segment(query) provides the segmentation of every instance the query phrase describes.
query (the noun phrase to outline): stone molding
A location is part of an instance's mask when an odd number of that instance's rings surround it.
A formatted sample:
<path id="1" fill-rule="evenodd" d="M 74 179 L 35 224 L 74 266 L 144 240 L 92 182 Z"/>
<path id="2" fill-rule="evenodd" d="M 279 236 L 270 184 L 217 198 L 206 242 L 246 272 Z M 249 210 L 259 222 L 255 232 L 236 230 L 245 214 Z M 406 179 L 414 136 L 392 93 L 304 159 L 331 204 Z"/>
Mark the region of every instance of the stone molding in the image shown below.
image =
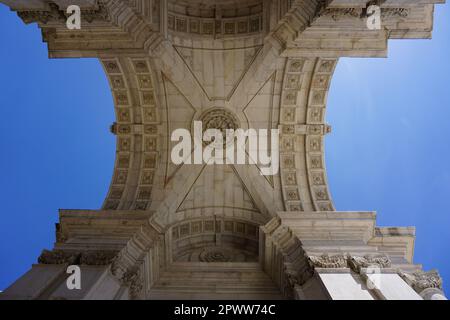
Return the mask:
<path id="1" fill-rule="evenodd" d="M 38 258 L 38 263 L 41 264 L 72 264 L 76 263 L 79 259 L 80 253 L 61 250 L 53 250 L 51 251 L 47 250 L 43 250 L 41 254 Z"/>
<path id="2" fill-rule="evenodd" d="M 88 251 L 81 254 L 80 259 L 80 264 L 83 265 L 108 265 L 112 263 L 117 254 L 117 251 L 104 250 L 102 251 Z"/>
<path id="3" fill-rule="evenodd" d="M 327 269 L 340 268 L 349 268 L 357 273 L 361 273 L 364 268 L 374 267 L 383 268 L 391 268 L 391 261 L 387 255 L 383 254 L 375 255 L 371 255 L 357 256 L 349 254 L 342 254 L 334 255 L 324 254 L 320 256 L 309 256 L 309 260 L 312 266 L 316 268 L 323 268 Z"/>
<path id="4" fill-rule="evenodd" d="M 351 269 L 357 273 L 361 273 L 364 268 L 376 267 L 379 268 L 391 268 L 391 261 L 387 255 L 382 254 L 380 255 L 366 255 L 362 257 L 360 256 L 348 256 L 348 264 Z"/>
<path id="5" fill-rule="evenodd" d="M 108 265 L 112 262 L 115 256 L 117 255 L 117 251 L 109 250 L 76 251 L 70 250 L 56 249 L 51 251 L 47 250 L 43 250 L 41 254 L 38 259 L 38 264 L 70 264 L 91 265 L 95 266 Z"/>
<path id="6" fill-rule="evenodd" d="M 338 21 L 345 18 L 352 18 L 363 19 L 367 17 L 367 14 L 365 8 L 357 7 L 359 8 L 328 8 L 324 10 L 319 13 L 319 17 L 331 17 L 334 21 Z M 381 8 L 381 16 L 382 20 L 396 17 L 401 18 L 407 18 L 410 12 L 409 8 L 403 8 Z"/>
<path id="7" fill-rule="evenodd" d="M 53 22 L 65 23 L 67 19 L 70 15 L 66 11 L 61 9 L 55 2 L 50 2 L 47 4 L 48 10 L 23 10 L 17 11 L 18 16 L 27 24 L 36 22 L 39 24 L 45 25 L 50 22 L 55 23 Z M 91 23 L 95 20 L 105 21 L 109 21 L 110 17 L 106 6 L 103 1 L 97 1 L 97 4 L 93 8 L 89 9 L 81 9 L 81 16 L 82 20 Z"/>
<path id="8" fill-rule="evenodd" d="M 321 256 L 309 256 L 309 260 L 310 264 L 314 267 L 321 268 L 344 268 L 348 267 L 348 258 L 344 255 L 337 255 L 331 256 L 327 254 L 325 254 Z"/>
<path id="9" fill-rule="evenodd" d="M 305 57 L 311 55 L 325 57 L 326 54 L 334 54 L 333 58 L 355 54 L 366 56 L 380 56 L 386 54 L 386 39 L 391 38 L 427 38 L 431 36 L 432 22 L 431 15 L 434 3 L 443 3 L 439 0 L 431 0 L 426 3 L 408 3 L 398 0 L 394 0 L 385 6 L 383 1 L 369 1 L 344 7 L 336 6 L 329 0 L 291 1 L 286 4 L 271 4 L 261 1 L 257 2 L 239 3 L 240 8 L 249 5 L 252 9 L 245 14 L 238 14 L 234 16 L 228 12 L 225 16 L 209 14 L 202 16 L 207 10 L 191 6 L 179 12 L 171 10 L 171 5 L 160 0 L 152 1 L 152 6 L 145 5 L 145 1 L 97 0 L 94 6 L 82 7 L 82 19 L 89 23 L 89 32 L 83 33 L 83 37 L 67 38 L 65 27 L 66 12 L 57 5 L 61 2 L 55 0 L 36 6 L 6 1 L 26 23 L 39 22 L 52 55 L 60 57 L 87 56 L 97 56 L 102 52 L 107 52 L 103 44 L 95 43 L 95 33 L 99 33 L 115 44 L 109 48 L 125 49 L 129 52 L 145 54 L 151 51 L 157 51 L 161 43 L 169 38 L 168 34 L 210 39 L 232 39 L 261 37 L 261 35 L 268 34 L 266 41 L 286 57 L 296 52 Z M 348 50 L 345 43 L 348 36 L 355 41 L 361 40 L 360 28 L 366 15 L 366 7 L 373 3 L 380 5 L 387 32 L 381 30 L 373 40 L 369 39 L 374 35 L 368 34 L 363 48 Z M 311 45 L 313 40 L 299 41 L 304 33 L 314 34 L 318 32 L 328 35 L 325 41 L 336 41 L 338 32 L 344 40 L 341 46 L 332 45 L 330 50 L 319 44 Z M 302 42 L 306 43 L 308 47 L 302 47 Z M 189 12 L 195 12 L 193 16 L 189 16 Z M 330 19 L 334 24 L 330 29 Z M 214 12 L 213 8 L 208 10 Z"/>

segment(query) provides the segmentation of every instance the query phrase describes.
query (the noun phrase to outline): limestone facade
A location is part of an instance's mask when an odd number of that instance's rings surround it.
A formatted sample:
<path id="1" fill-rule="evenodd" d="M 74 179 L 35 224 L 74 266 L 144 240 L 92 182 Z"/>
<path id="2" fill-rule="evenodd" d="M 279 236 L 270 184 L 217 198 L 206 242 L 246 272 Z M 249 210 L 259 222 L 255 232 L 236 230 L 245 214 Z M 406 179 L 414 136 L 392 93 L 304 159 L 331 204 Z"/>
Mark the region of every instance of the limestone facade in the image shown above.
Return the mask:
<path id="1" fill-rule="evenodd" d="M 109 80 L 117 119 L 110 129 L 117 137 L 116 161 L 110 188 L 101 210 L 61 210 L 54 249 L 43 252 L 34 266 L 1 295 L 0 299 L 124 299 L 202 298 L 259 299 L 443 299 L 442 282 L 437 272 L 423 272 L 421 266 L 413 263 L 415 228 L 376 228 L 374 212 L 336 212 L 327 183 L 324 155 L 324 136 L 332 131 L 325 119 L 327 96 L 334 70 L 340 57 L 385 57 L 389 39 L 431 38 L 434 5 L 444 0 L 384 1 L 350 0 L 85 0 L 19 1 L 2 0 L 26 23 L 38 23 L 51 58 L 94 57 L 99 59 Z M 196 119 L 233 128 L 280 129 L 280 171 L 276 176 L 263 176 L 259 164 L 239 165 L 174 165 L 169 156 L 175 143 L 170 140 L 171 132 L 179 127 L 192 131 Z M 84 284 L 81 290 L 68 290 L 65 283 L 67 265 L 81 265 Z M 67 30 L 65 9 L 70 3 L 81 6 L 82 29 Z M 383 29 L 370 31 L 367 27 L 367 7 L 371 4 L 380 5 Z M 378 268 L 378 286 L 372 287 L 374 267 Z"/>

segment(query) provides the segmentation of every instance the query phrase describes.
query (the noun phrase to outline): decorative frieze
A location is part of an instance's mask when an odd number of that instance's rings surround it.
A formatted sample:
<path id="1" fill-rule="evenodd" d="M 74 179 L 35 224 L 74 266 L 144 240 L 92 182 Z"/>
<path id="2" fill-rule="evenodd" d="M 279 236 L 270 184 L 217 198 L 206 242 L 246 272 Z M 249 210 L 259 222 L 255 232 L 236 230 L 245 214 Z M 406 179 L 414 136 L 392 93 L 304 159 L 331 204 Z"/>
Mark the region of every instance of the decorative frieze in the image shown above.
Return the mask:
<path id="1" fill-rule="evenodd" d="M 391 262 L 388 256 L 384 255 L 374 255 L 356 256 L 348 254 L 340 254 L 334 255 L 324 254 L 320 256 L 309 256 L 309 261 L 311 265 L 316 268 L 351 268 L 354 272 L 360 273 L 363 268 L 375 267 L 380 268 L 387 268 L 391 267 Z"/>
<path id="2" fill-rule="evenodd" d="M 206 18 L 191 18 L 179 15 L 169 14 L 168 19 L 168 26 L 169 30 L 178 32 L 187 33 L 194 35 L 210 36 L 215 35 L 231 36 L 252 34 L 257 33 L 262 31 L 262 15 L 255 15 L 248 17 L 243 17 L 232 19 L 217 20 Z"/>
<path id="3" fill-rule="evenodd" d="M 81 253 L 80 260 L 80 264 L 83 265 L 91 265 L 96 266 L 107 265 L 111 264 L 114 259 L 117 255 L 119 251 L 111 250 L 103 250 L 99 251 L 98 250 L 94 251 L 88 251 Z"/>
<path id="4" fill-rule="evenodd" d="M 366 10 L 363 8 L 328 8 L 323 10 L 319 13 L 319 17 L 331 17 L 334 21 L 338 21 L 345 18 L 362 19 L 367 18 Z M 410 12 L 408 8 L 381 8 L 381 19 L 398 18 L 407 18 Z"/>
<path id="5" fill-rule="evenodd" d="M 47 250 L 43 250 L 41 254 L 38 259 L 38 263 L 41 264 L 75 264 L 79 259 L 80 253 L 71 251 L 59 250 L 53 250 L 51 251 Z"/>
<path id="6" fill-rule="evenodd" d="M 400 274 L 405 281 L 419 294 L 427 289 L 432 288 L 442 289 L 442 280 L 437 270 L 427 271 L 429 272 L 422 271 L 418 271 L 411 273 L 407 273 L 401 272 Z"/>
<path id="7" fill-rule="evenodd" d="M 81 251 L 65 250 L 58 249 L 50 251 L 44 249 L 38 259 L 38 263 L 43 264 L 69 264 L 92 265 L 98 266 L 101 265 L 109 265 L 117 254 L 119 252 L 112 250 L 103 250 Z"/>
<path id="8" fill-rule="evenodd" d="M 63 22 L 67 19 L 63 11 L 59 10 L 59 7 L 54 3 L 48 3 L 49 10 L 31 11 L 21 11 L 17 12 L 18 16 L 27 24 L 36 22 L 42 24 L 46 24 L 50 21 L 59 21 Z"/>
<path id="9" fill-rule="evenodd" d="M 324 10 L 318 15 L 321 17 L 328 16 L 326 17 L 331 17 L 334 21 L 338 21 L 343 18 L 359 18 L 361 17 L 363 12 L 362 8 L 329 8 Z"/>
<path id="10" fill-rule="evenodd" d="M 47 10 L 36 10 L 18 11 L 17 13 L 20 18 L 27 24 L 36 22 L 40 24 L 46 24 L 50 22 L 58 22 L 65 23 L 71 14 L 68 14 L 65 9 L 60 8 L 55 2 L 49 2 Z M 98 0 L 96 7 L 92 9 L 81 9 L 81 19 L 89 23 L 91 23 L 96 20 L 105 21 L 109 21 L 109 14 L 107 9 L 104 3 Z"/>
<path id="11" fill-rule="evenodd" d="M 348 257 L 342 254 L 334 255 L 331 256 L 327 254 L 324 254 L 320 256 L 309 256 L 309 261 L 311 265 L 311 266 L 319 268 L 346 268 L 347 266 Z"/>
<path id="12" fill-rule="evenodd" d="M 409 16 L 410 12 L 411 11 L 407 8 L 382 8 L 381 13 L 381 15 L 382 19 L 397 18 L 406 18 Z"/>
<path id="13" fill-rule="evenodd" d="M 375 267 L 380 268 L 387 268 L 391 267 L 391 262 L 388 256 L 384 255 L 377 255 L 375 256 L 367 255 L 363 257 L 357 256 L 352 256 L 348 258 L 349 267 L 354 271 L 358 273 L 360 273 L 363 268 Z"/>
<path id="14" fill-rule="evenodd" d="M 171 230 L 172 239 L 177 241 L 194 236 L 205 234 L 221 234 L 221 233 L 229 235 L 244 236 L 250 239 L 258 239 L 259 234 L 258 233 L 259 229 L 257 224 L 253 224 L 243 221 L 236 221 L 225 219 L 209 219 L 189 221 L 172 226 Z"/>

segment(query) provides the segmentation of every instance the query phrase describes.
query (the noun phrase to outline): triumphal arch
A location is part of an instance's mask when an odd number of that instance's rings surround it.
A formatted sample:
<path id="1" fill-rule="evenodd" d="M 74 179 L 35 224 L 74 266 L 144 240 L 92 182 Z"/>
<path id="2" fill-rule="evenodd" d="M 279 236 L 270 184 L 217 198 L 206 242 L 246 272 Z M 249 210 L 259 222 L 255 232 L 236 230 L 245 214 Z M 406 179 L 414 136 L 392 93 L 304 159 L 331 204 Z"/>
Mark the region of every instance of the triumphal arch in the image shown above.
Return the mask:
<path id="1" fill-rule="evenodd" d="M 431 37 L 434 6 L 443 0 L 52 0 L 2 0 L 26 23 L 38 23 L 51 58 L 72 58 L 95 57 L 101 61 L 114 98 L 116 121 L 110 128 L 117 139 L 115 166 L 109 191 L 101 210 L 61 210 L 54 247 L 43 252 L 29 271 L 9 287 L 0 297 L 4 299 L 186 299 L 207 298 L 242 299 L 444 299 L 441 279 L 436 271 L 425 271 L 413 261 L 415 229 L 402 227 L 381 228 L 376 226 L 375 212 L 340 212 L 335 210 L 327 183 L 324 155 L 324 136 L 332 131 L 325 121 L 327 94 L 338 57 L 386 57 L 389 39 L 422 39 Z M 170 156 L 174 143 L 170 134 L 177 128 L 192 130 L 194 121 L 202 121 L 205 127 L 223 129 L 234 128 L 279 129 L 279 169 L 276 175 L 262 175 L 259 163 L 241 165 L 173 164 Z M 69 290 L 66 281 L 70 264 L 81 267 L 82 285 L 80 290 Z M 81 11 L 81 29 L 68 29 L 66 8 L 77 4 Z M 380 7 L 381 28 L 368 28 L 369 6 Z"/>

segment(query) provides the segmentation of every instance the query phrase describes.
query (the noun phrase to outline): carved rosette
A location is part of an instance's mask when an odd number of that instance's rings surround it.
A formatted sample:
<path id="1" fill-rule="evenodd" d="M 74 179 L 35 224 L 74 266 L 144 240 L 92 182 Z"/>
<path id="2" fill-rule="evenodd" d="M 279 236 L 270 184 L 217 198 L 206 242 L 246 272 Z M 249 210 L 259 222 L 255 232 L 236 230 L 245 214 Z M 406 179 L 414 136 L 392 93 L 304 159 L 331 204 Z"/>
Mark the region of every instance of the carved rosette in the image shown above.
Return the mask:
<path id="1" fill-rule="evenodd" d="M 201 251 L 198 257 L 198 260 L 202 262 L 228 262 L 233 261 L 233 252 L 224 248 L 220 248 L 214 247 L 212 248 L 206 248 Z"/>
<path id="2" fill-rule="evenodd" d="M 240 128 L 239 121 L 235 115 L 231 112 L 223 108 L 215 108 L 208 110 L 199 118 L 202 123 L 203 134 L 209 129 L 216 129 L 221 131 L 223 139 L 222 143 L 225 147 L 227 139 L 227 130 L 236 130 Z M 214 141 L 213 142 L 204 144 L 211 144 L 215 147 L 221 147 L 221 145 Z"/>

